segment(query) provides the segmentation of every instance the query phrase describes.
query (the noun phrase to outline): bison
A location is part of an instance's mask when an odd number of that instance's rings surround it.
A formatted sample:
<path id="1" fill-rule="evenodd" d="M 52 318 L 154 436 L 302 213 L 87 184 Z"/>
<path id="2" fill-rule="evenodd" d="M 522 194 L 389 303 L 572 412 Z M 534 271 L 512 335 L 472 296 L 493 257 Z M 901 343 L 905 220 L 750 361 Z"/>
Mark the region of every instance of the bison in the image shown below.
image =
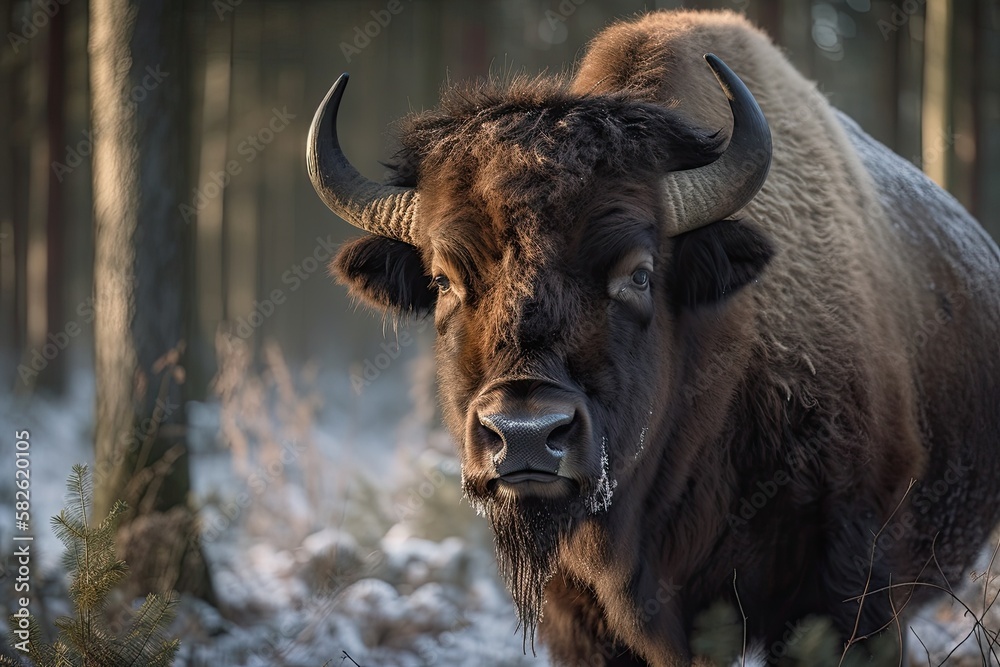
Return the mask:
<path id="1" fill-rule="evenodd" d="M 348 75 L 337 80 L 315 115 L 308 139 L 306 166 L 315 189 L 334 214 L 370 233 L 343 245 L 330 268 L 356 299 L 392 317 L 434 316 L 441 410 L 458 449 L 466 498 L 493 526 L 498 566 L 528 637 L 537 632 L 557 663 L 683 665 L 697 658 L 690 642 L 695 617 L 719 601 L 742 606 L 747 633 L 771 646 L 800 618 L 825 616 L 844 642 L 896 627 L 939 587 L 957 584 L 984 544 L 1000 513 L 1000 252 L 986 233 L 952 197 L 833 108 L 764 35 L 735 13 L 657 12 L 611 26 L 594 38 L 572 76 L 513 77 L 452 86 L 436 109 L 412 115 L 401 126 L 394 175 L 386 184 L 370 182 L 351 166 L 337 142 L 336 119 Z"/>

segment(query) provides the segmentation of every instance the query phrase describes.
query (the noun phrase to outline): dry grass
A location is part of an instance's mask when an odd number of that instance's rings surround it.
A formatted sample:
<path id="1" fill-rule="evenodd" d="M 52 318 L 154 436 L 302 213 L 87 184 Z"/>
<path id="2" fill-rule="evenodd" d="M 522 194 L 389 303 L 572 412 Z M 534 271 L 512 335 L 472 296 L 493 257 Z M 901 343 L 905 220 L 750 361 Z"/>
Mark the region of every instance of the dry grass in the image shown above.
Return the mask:
<path id="1" fill-rule="evenodd" d="M 250 346 L 242 339 L 220 332 L 216 339 L 218 371 L 210 386 L 219 399 L 220 439 L 231 452 L 233 471 L 237 478 L 245 480 L 255 499 L 242 518 L 244 529 L 250 535 L 297 543 L 316 528 L 320 517 L 290 512 L 287 503 L 290 497 L 304 492 L 305 504 L 310 508 L 328 507 L 329 489 L 324 482 L 325 464 L 313 438 L 316 416 L 323 403 L 316 385 L 317 368 L 308 364 L 295 378 L 276 343 L 268 342 L 263 345 L 263 362 L 257 363 Z"/>

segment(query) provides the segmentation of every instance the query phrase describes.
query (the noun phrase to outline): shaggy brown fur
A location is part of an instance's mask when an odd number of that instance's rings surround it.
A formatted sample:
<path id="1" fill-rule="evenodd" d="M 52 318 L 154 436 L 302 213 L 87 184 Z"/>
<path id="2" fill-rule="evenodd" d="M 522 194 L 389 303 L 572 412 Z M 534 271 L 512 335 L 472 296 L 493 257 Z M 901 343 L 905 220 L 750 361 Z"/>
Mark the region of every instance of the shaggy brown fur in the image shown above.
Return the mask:
<path id="1" fill-rule="evenodd" d="M 413 245 L 370 236 L 346 245 L 334 263 L 337 276 L 359 297 L 382 311 L 435 313 L 442 409 L 460 450 L 465 491 L 495 526 L 501 567 L 527 629 L 537 628 L 560 664 L 688 665 L 693 618 L 717 600 L 734 601 L 733 572 L 750 632 L 770 647 L 796 619 L 827 614 L 846 641 L 860 617 L 860 633 L 877 632 L 893 619 L 889 595 L 883 591 L 854 603 L 871 575 L 870 591 L 919 579 L 957 585 L 998 518 L 1000 455 L 1000 252 L 955 200 L 837 113 L 763 35 L 732 13 L 663 12 L 611 27 L 595 38 L 572 81 L 550 78 L 459 88 L 447 93 L 440 109 L 409 119 L 403 128 L 398 181 L 416 186 L 422 199 Z M 660 175 L 711 161 L 733 125 L 726 99 L 701 57 L 713 51 L 736 71 L 756 97 L 772 129 L 774 151 L 768 182 L 737 220 L 721 221 L 677 237 L 661 202 Z M 496 491 L 495 444 L 475 416 L 512 402 L 566 406 L 577 415 L 566 440 L 570 475 L 533 500 Z M 923 599 L 927 588 L 900 588 L 893 598 L 898 610 L 912 593 Z M 627 282 L 648 264 L 648 290 Z M 873 536 L 889 521 L 887 529 L 871 559 Z"/>

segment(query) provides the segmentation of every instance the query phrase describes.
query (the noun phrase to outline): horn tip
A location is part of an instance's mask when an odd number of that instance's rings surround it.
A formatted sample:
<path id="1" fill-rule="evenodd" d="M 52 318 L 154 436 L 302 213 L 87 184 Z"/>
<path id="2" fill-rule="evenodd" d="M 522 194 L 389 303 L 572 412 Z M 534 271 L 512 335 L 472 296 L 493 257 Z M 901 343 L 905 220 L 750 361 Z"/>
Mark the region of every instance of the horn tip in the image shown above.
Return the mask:
<path id="1" fill-rule="evenodd" d="M 722 88 L 728 100 L 732 101 L 734 98 L 732 87 L 732 79 L 739 79 L 735 74 L 722 59 L 712 53 L 707 53 L 703 56 L 706 61 L 713 72 L 717 81 Z"/>
<path id="2" fill-rule="evenodd" d="M 346 88 L 346 86 L 349 80 L 350 76 L 348 72 L 343 72 L 335 81 L 330 90 L 342 89 Z"/>

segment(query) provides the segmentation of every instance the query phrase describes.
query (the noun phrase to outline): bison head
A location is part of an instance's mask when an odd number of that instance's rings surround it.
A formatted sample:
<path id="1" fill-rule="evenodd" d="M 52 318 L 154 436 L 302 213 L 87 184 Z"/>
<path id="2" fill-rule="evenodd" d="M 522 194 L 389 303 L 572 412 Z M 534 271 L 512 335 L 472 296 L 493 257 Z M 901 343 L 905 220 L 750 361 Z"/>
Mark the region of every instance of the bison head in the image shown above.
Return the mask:
<path id="1" fill-rule="evenodd" d="M 540 618 L 544 586 L 555 570 L 561 547 L 586 525 L 607 520 L 617 491 L 667 460 L 680 478 L 697 451 L 677 451 L 672 439 L 675 385 L 689 361 L 677 355 L 685 313 L 717 305 L 756 277 L 772 255 L 769 242 L 744 221 L 726 220 L 755 197 L 767 174 L 771 153 L 770 133 L 759 107 L 740 79 L 717 57 L 705 56 L 730 100 L 735 127 L 725 151 L 718 134 L 701 131 L 667 105 L 637 99 L 628 93 L 580 96 L 547 79 L 451 90 L 438 110 L 416 116 L 403 128 L 396 185 L 376 184 L 362 177 L 341 153 L 335 119 L 348 77 L 339 78 L 318 110 L 310 130 L 307 160 L 311 180 L 324 202 L 346 221 L 371 233 L 342 247 L 332 267 L 337 277 L 364 303 L 396 315 L 434 313 L 440 392 L 446 422 L 458 444 L 466 496 L 493 524 L 500 567 L 527 629 Z"/>

